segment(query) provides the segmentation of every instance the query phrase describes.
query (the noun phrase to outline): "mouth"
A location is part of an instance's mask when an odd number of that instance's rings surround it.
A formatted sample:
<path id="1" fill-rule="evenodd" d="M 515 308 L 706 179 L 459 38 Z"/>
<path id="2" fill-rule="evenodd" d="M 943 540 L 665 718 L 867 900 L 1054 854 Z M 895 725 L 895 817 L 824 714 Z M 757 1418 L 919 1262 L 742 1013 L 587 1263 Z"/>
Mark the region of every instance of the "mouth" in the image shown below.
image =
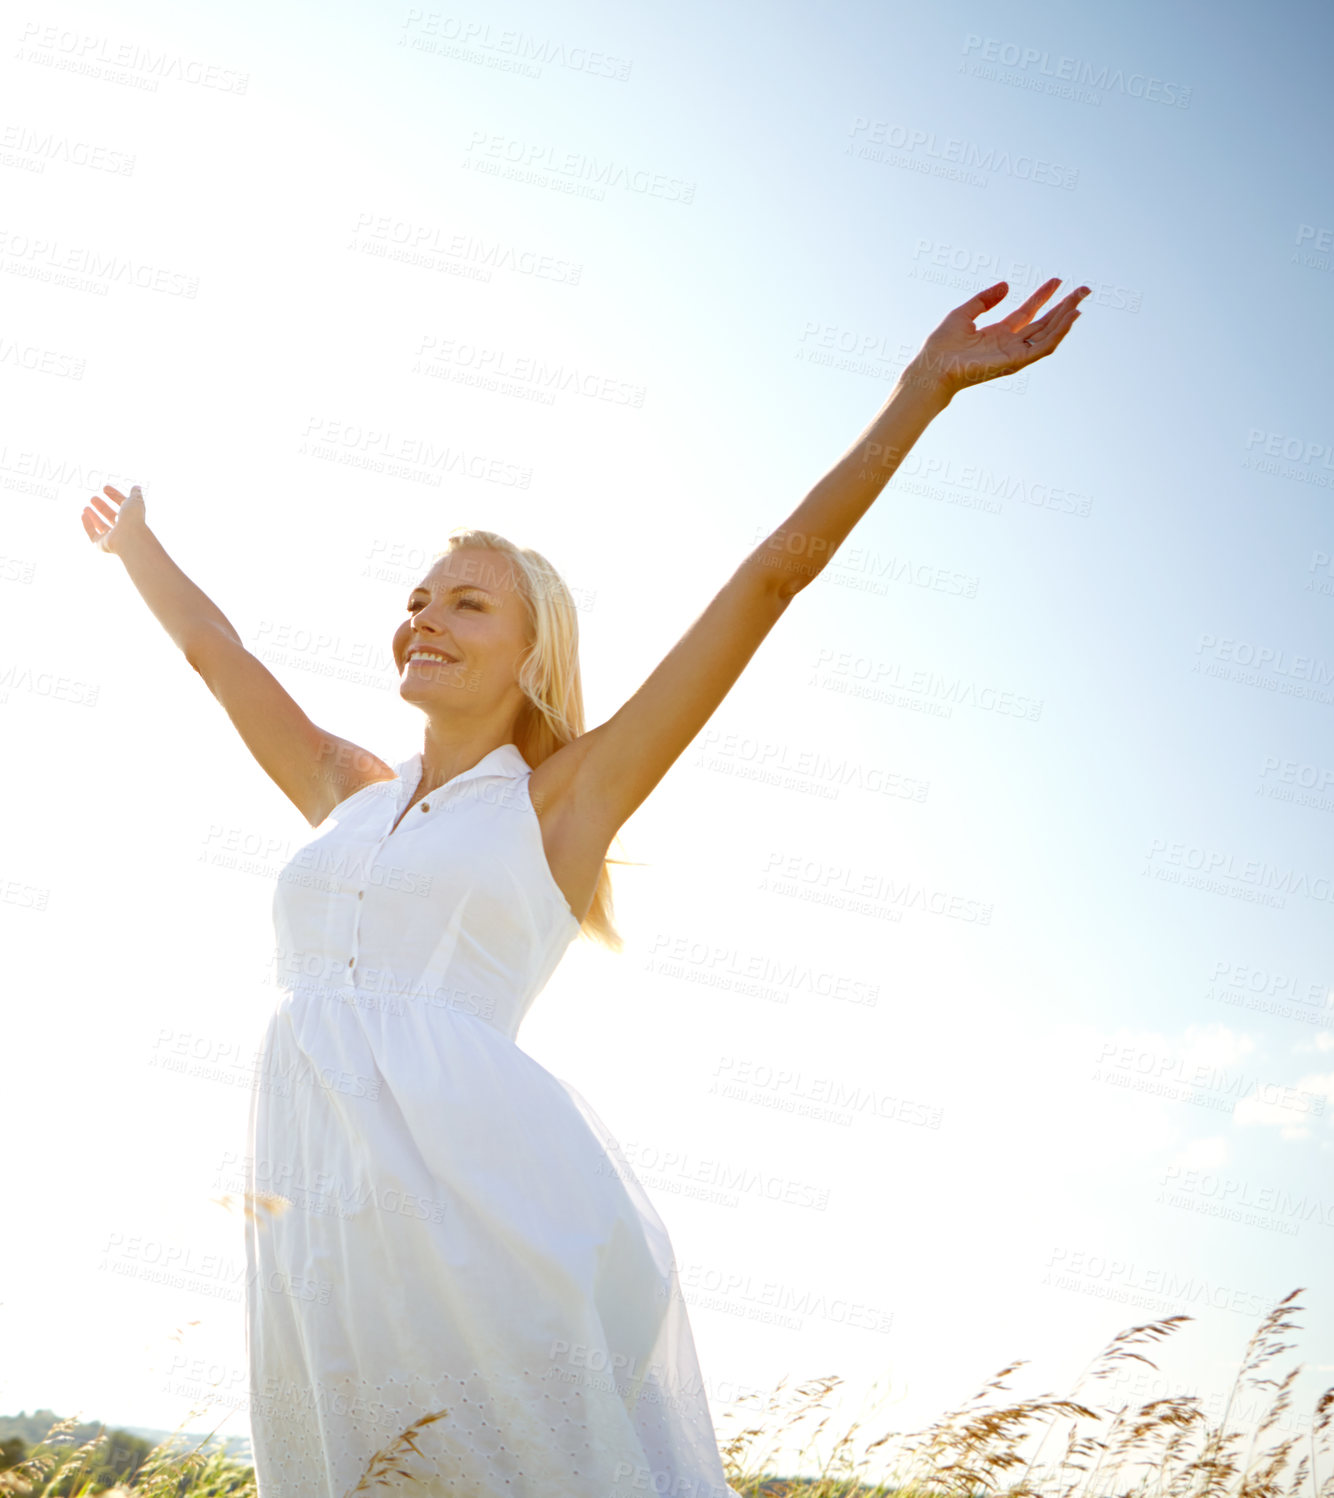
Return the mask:
<path id="1" fill-rule="evenodd" d="M 455 659 L 440 653 L 429 651 L 415 651 L 410 653 L 405 662 L 404 672 L 410 670 L 415 666 L 435 666 L 440 667 L 459 663 Z"/>

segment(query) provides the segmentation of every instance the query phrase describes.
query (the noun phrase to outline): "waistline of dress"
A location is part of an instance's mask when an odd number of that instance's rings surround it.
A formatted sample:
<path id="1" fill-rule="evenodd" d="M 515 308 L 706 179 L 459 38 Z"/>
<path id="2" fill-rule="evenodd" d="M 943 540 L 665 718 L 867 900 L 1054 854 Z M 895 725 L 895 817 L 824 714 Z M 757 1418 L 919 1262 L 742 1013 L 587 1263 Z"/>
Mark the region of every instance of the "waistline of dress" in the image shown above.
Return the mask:
<path id="1" fill-rule="evenodd" d="M 279 982 L 278 988 L 281 999 L 298 999 L 330 1006 L 345 1007 L 362 1015 L 380 1014 L 392 1018 L 421 1015 L 446 1015 L 482 1022 L 495 1032 L 513 1041 L 514 1036 L 497 1018 L 498 1005 L 481 995 L 449 993 L 423 987 L 411 990 L 364 988 L 351 981 L 339 985 L 311 981 Z"/>

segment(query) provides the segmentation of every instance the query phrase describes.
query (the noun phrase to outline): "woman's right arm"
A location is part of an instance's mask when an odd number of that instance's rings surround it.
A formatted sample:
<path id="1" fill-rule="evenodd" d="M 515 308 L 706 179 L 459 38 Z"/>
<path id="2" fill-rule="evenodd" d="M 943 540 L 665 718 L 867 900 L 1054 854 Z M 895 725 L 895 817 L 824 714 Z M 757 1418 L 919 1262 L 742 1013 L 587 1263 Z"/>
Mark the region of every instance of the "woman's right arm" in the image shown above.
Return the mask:
<path id="1" fill-rule="evenodd" d="M 82 514 L 86 533 L 100 548 L 120 557 L 144 601 L 223 707 L 257 761 L 313 827 L 320 825 L 338 803 L 368 783 L 393 777 L 393 769 L 369 751 L 316 726 L 260 660 L 247 650 L 230 621 L 172 560 L 146 522 L 144 504 L 137 485 L 127 498 L 108 485 L 104 492 L 118 508 L 96 495 Z"/>

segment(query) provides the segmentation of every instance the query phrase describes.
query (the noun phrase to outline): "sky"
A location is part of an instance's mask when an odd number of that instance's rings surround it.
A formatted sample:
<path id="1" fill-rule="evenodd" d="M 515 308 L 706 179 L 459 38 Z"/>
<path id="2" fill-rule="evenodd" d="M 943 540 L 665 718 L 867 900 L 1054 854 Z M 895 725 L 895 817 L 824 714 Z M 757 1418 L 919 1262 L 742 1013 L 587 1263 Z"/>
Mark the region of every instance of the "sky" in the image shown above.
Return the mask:
<path id="1" fill-rule="evenodd" d="M 1 63 L 0 692 L 8 794 L 0 905 L 7 982 L 5 1116 L 10 1190 L 28 1230 L 4 1235 L 0 1405 L 169 1428 L 207 1402 L 227 1433 L 245 1434 L 240 1219 L 226 1207 L 245 1147 L 245 1069 L 266 1024 L 273 877 L 311 830 L 259 767 L 113 558 L 88 543 L 79 512 L 103 484 L 142 485 L 150 527 L 314 720 L 396 762 L 421 748 L 423 718 L 399 698 L 389 644 L 410 590 L 457 525 L 490 527 L 549 556 L 578 600 L 587 723 L 605 722 L 646 677 L 758 541 L 780 524 L 874 418 L 911 353 L 951 308 L 1005 278 L 1004 313 L 1048 275 L 1093 291 L 1056 356 L 960 396 L 936 419 L 824 571 L 785 611 L 721 707 L 622 831 L 613 879 L 622 955 L 576 941 L 523 1025 L 518 1044 L 590 1101 L 668 1223 L 718 1432 L 777 1382 L 837 1375 L 842 1424 L 917 1430 L 1018 1358 L 1014 1393 L 1067 1392 L 1118 1331 L 1172 1314 L 1191 1320 L 1100 1388 L 1109 1404 L 1193 1392 L 1217 1415 L 1261 1316 L 1300 1286 L 1292 1434 L 1334 1375 L 1334 589 L 1329 13 L 1318 7 L 811 4 L 286 5 L 24 5 Z"/>

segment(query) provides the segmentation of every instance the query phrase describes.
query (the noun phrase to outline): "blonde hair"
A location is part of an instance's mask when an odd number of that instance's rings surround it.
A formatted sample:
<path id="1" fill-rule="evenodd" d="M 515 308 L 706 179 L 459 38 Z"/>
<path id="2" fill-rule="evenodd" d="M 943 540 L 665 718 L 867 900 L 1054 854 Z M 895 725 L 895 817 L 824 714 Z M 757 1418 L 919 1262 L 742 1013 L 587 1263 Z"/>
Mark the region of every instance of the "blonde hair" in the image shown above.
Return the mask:
<path id="1" fill-rule="evenodd" d="M 519 683 L 526 700 L 515 725 L 514 743 L 533 768 L 585 732 L 580 664 L 577 610 L 572 595 L 555 567 L 542 555 L 489 530 L 460 527 L 449 533 L 446 551 L 436 554 L 438 559 L 464 547 L 497 552 L 510 559 L 526 609 L 532 643 L 520 662 Z M 579 929 L 616 953 L 623 949 L 623 941 L 612 922 L 612 895 L 609 865 L 628 861 L 607 857 L 599 874 L 592 901 Z"/>

